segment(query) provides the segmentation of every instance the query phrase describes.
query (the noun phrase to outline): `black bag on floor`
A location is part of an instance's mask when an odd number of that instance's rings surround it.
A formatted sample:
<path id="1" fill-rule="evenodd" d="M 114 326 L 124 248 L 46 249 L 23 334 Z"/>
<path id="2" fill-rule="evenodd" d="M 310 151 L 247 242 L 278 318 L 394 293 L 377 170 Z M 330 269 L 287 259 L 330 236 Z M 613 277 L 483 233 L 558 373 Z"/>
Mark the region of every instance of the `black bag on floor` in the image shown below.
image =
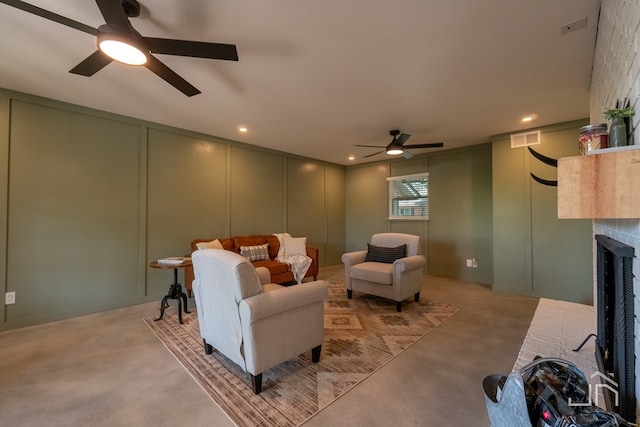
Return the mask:
<path id="1" fill-rule="evenodd" d="M 590 389 L 585 376 L 573 363 L 558 358 L 537 358 L 518 371 L 514 371 L 509 377 L 504 377 L 488 376 L 483 383 L 490 418 L 493 426 L 509 425 L 509 421 L 503 421 L 511 416 L 521 421 L 523 414 L 508 414 L 516 408 L 522 413 L 525 405 L 521 403 L 514 406 L 513 401 L 525 402 L 531 427 L 622 427 L 630 425 L 616 414 L 606 411 L 590 403 Z M 518 427 L 529 427 L 518 421 Z M 503 408 L 499 408 L 505 392 Z M 516 384 L 520 387 L 514 388 L 508 384 Z M 517 381 L 513 381 L 513 376 L 517 376 Z"/>

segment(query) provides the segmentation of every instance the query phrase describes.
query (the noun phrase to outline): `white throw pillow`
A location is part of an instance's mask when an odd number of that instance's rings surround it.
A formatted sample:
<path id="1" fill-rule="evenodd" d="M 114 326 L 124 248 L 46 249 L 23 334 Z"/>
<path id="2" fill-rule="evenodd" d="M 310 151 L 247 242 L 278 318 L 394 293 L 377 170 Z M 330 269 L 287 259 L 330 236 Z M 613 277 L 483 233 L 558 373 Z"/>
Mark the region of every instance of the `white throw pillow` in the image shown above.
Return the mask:
<path id="1" fill-rule="evenodd" d="M 286 237 L 290 237 L 292 236 L 288 233 L 274 233 L 274 237 L 275 235 L 278 239 L 279 243 L 278 255 L 277 253 L 276 260 L 277 260 L 281 259 L 284 255 L 284 238 Z"/>
<path id="2" fill-rule="evenodd" d="M 289 257 L 287 256 L 300 255 L 306 255 L 306 243 L 307 237 L 284 237 L 284 256 Z"/>
<path id="3" fill-rule="evenodd" d="M 215 240 L 207 242 L 202 242 L 196 243 L 197 250 L 198 249 L 223 249 L 223 247 L 221 243 L 218 239 L 215 239 Z"/>

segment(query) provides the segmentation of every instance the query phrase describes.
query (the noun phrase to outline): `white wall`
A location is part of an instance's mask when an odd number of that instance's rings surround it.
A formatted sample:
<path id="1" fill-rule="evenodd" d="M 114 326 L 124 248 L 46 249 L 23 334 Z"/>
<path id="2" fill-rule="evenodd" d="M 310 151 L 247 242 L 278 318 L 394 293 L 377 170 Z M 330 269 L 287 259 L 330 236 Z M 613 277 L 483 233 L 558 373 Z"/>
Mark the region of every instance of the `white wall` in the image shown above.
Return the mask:
<path id="1" fill-rule="evenodd" d="M 601 9 L 590 94 L 590 123 L 603 123 L 603 110 L 614 107 L 617 99 L 629 98 L 638 113 L 632 119 L 633 139 L 636 144 L 640 144 L 640 105 L 637 98 L 640 92 L 640 4 L 637 0 L 602 0 Z M 604 234 L 635 248 L 635 255 L 633 263 L 636 323 L 635 328 L 636 380 L 636 401 L 640 404 L 640 364 L 637 359 L 640 352 L 640 323 L 637 318 L 640 313 L 640 260 L 640 220 L 635 219 L 623 220 L 595 220 L 593 224 L 593 234 Z M 639 175 L 628 179 L 640 179 Z M 637 404 L 636 413 L 638 414 L 640 408 Z"/>

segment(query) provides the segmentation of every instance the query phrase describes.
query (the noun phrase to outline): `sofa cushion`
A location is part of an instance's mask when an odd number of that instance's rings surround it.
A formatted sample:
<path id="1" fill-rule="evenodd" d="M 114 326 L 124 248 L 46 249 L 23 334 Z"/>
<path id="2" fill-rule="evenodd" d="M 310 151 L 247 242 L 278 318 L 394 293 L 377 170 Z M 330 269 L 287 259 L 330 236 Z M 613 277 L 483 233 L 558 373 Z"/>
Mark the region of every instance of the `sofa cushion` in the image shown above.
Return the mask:
<path id="1" fill-rule="evenodd" d="M 240 254 L 246 258 L 250 261 L 269 260 L 268 246 L 265 242 L 264 244 L 252 246 L 240 246 Z"/>
<path id="2" fill-rule="evenodd" d="M 271 275 L 274 275 L 286 273 L 289 271 L 289 267 L 287 264 L 279 262 L 272 260 L 261 260 L 257 261 L 254 261 L 253 264 L 256 267 L 266 267 L 269 271 Z"/>
<path id="3" fill-rule="evenodd" d="M 236 251 L 240 251 L 240 246 L 253 246 L 265 244 L 267 243 L 266 239 L 264 235 L 251 235 L 249 236 L 240 236 L 232 237 Z"/>
<path id="4" fill-rule="evenodd" d="M 363 263 L 357 264 L 351 267 L 350 272 L 351 279 L 357 279 L 374 282 L 379 284 L 392 285 L 392 277 L 393 265 L 388 263 L 370 262 L 365 262 Z"/>
<path id="5" fill-rule="evenodd" d="M 270 260 L 276 260 L 277 258 L 280 247 L 280 245 L 278 237 L 274 235 L 266 235 L 265 237 L 268 244 L 269 256 Z"/>
<path id="6" fill-rule="evenodd" d="M 221 243 L 224 249 L 229 251 L 236 252 L 236 248 L 234 245 L 234 240 L 231 238 L 222 238 L 218 239 Z"/>
<path id="7" fill-rule="evenodd" d="M 370 262 L 393 263 L 395 260 L 403 258 L 406 256 L 406 244 L 401 245 L 396 247 L 383 247 L 374 245 L 367 243 L 368 249 L 365 261 Z"/>

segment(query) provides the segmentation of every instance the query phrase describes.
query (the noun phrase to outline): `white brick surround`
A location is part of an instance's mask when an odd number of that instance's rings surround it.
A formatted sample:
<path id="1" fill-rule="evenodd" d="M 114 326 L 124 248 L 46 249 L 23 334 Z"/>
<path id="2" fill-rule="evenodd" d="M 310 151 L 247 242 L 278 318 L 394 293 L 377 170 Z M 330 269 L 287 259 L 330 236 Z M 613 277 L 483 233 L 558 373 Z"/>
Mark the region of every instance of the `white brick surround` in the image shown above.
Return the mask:
<path id="1" fill-rule="evenodd" d="M 603 113 L 606 109 L 615 107 L 617 99 L 628 98 L 634 108 L 639 109 L 638 100 L 640 93 L 640 57 L 638 53 L 640 46 L 640 2 L 636 0 L 602 0 L 590 91 L 590 117 L 591 123 L 601 123 L 605 121 Z M 637 124 L 640 120 L 640 114 L 636 114 L 633 119 L 634 141 L 640 141 Z"/>
<path id="2" fill-rule="evenodd" d="M 602 0 L 590 93 L 590 123 L 603 123 L 603 110 L 614 107 L 617 99 L 629 98 L 638 113 L 632 119 L 633 139 L 636 145 L 640 143 L 640 105 L 638 101 L 640 91 L 640 0 Z M 636 320 L 635 327 L 636 381 L 636 400 L 640 403 L 640 344 L 640 323 L 637 318 L 640 313 L 640 260 L 640 219 L 630 219 L 628 220 L 594 220 L 593 225 L 593 234 L 604 234 L 635 248 L 635 256 L 633 261 L 635 306 Z M 628 179 L 640 179 L 634 176 Z M 635 412 L 639 413 L 638 405 Z"/>

